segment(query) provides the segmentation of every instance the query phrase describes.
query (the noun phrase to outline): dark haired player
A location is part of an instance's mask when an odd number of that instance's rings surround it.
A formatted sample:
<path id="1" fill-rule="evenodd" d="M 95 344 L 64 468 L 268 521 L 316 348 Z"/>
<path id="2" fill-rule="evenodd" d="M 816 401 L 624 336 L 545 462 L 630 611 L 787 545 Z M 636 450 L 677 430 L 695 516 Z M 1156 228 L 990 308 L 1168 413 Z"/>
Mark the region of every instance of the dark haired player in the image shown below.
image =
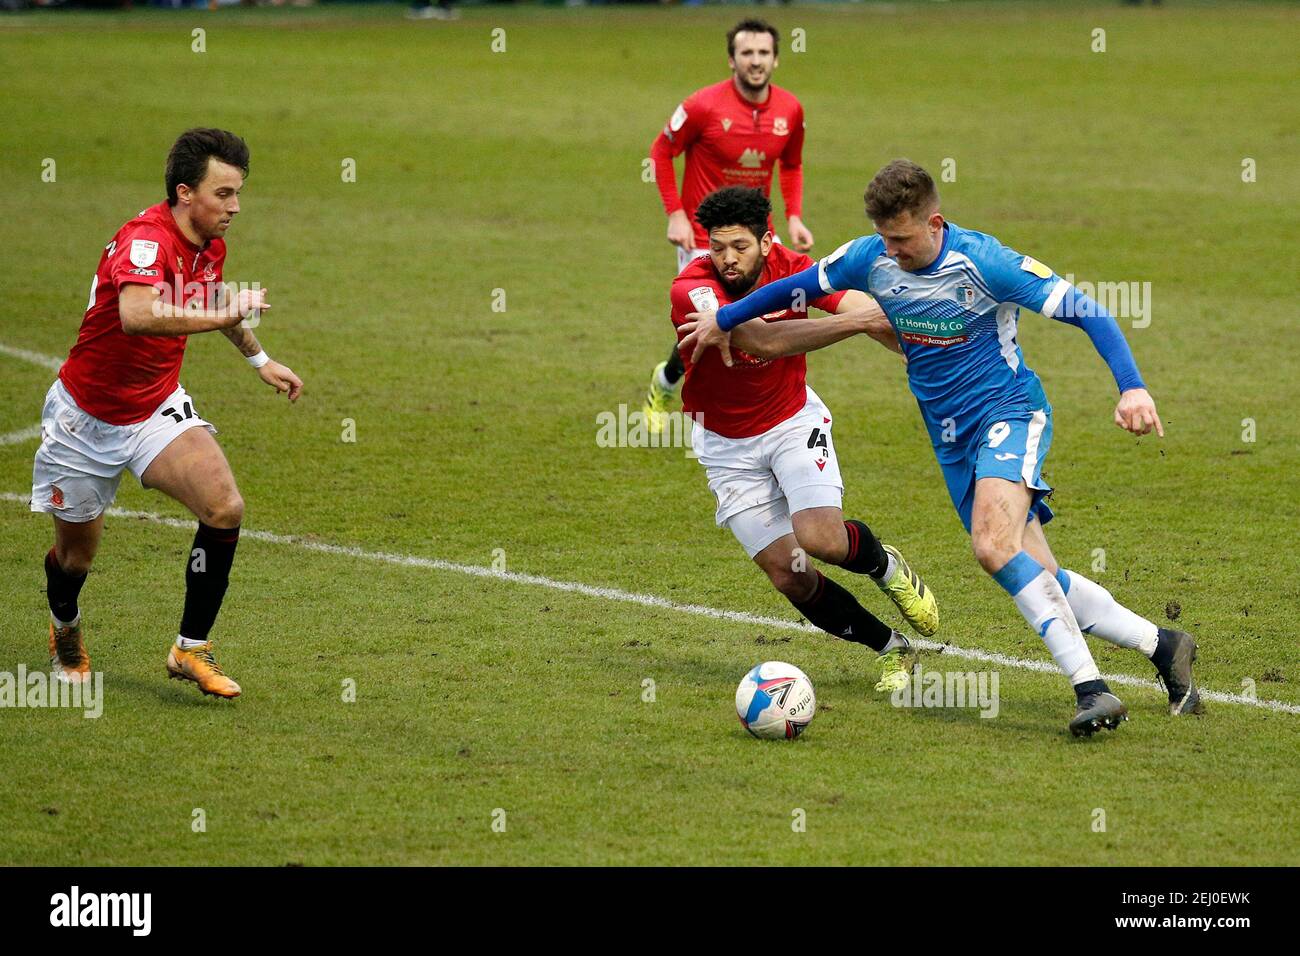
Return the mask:
<path id="1" fill-rule="evenodd" d="M 770 83 L 778 63 L 779 35 L 774 26 L 759 19 L 745 19 L 727 33 L 728 63 L 732 73 L 730 78 L 694 92 L 678 106 L 651 148 L 657 184 L 668 219 L 667 240 L 677 247 L 677 269 L 680 273 L 692 259 L 707 253 L 708 236 L 695 220 L 695 210 L 706 195 L 727 184 L 759 188 L 766 197 L 770 192 L 773 172 L 779 159 L 781 190 L 787 215 L 788 241 L 799 253 L 812 249 L 813 237 L 802 221 L 802 151 L 804 139 L 803 106 L 791 93 Z M 661 431 L 684 368 L 675 348 L 654 370 L 643 410 L 648 429 Z M 685 152 L 682 191 L 678 192 L 673 159 Z"/>
<path id="2" fill-rule="evenodd" d="M 897 342 L 878 305 L 864 293 L 849 291 L 813 296 L 791 308 L 778 309 L 737 330 L 738 355 L 707 352 L 695 363 L 685 362 L 684 409 L 694 417 L 693 446 L 717 501 L 716 523 L 727 526 L 769 579 L 806 619 L 834 636 L 869 646 L 880 654 L 881 676 L 875 689 L 889 692 L 905 684 L 915 662 L 908 640 L 867 611 L 850 592 L 809 565 L 807 555 L 869 578 L 893 600 L 916 631 L 930 637 L 938 628 L 938 606 L 934 597 L 894 548 L 882 545 L 865 523 L 842 515 L 843 486 L 832 436 L 832 414 L 806 383 L 806 353 L 863 332 L 897 351 Z M 734 186 L 715 191 L 700 203 L 695 218 L 708 237 L 709 254 L 690 263 L 674 281 L 671 289 L 672 318 L 680 340 L 692 330 L 687 313 L 718 308 L 761 286 L 812 266 L 810 258 L 775 243 L 769 227 L 770 203 L 760 190 Z M 807 305 L 836 314 L 833 318 L 807 319 Z"/>
<path id="3" fill-rule="evenodd" d="M 818 263 L 699 319 L 691 344 L 696 358 L 710 344 L 726 348 L 727 332 L 790 301 L 852 289 L 874 295 L 896 329 L 908 361 L 908 376 L 953 502 L 971 538 L 976 560 L 1010 595 L 1030 626 L 1040 635 L 1077 694 L 1077 710 L 1068 727 L 1077 737 L 1117 726 L 1128 712 L 1102 679 L 1082 634 L 1087 633 L 1141 653 L 1152 661 L 1168 693 L 1170 714 L 1199 713 L 1202 705 L 1191 674 L 1197 646 L 1189 634 L 1160 627 L 1119 604 L 1103 586 L 1057 565 L 1042 528 L 1052 518 L 1041 470 L 1052 440 L 1052 411 L 1037 375 L 1026 365 L 1015 335 L 1021 306 L 1084 329 L 1120 388 L 1114 423 L 1139 436 L 1164 430 L 1121 330 L 1105 309 L 1040 262 L 1004 246 L 996 238 L 946 222 L 939 210 L 939 194 L 931 176 L 917 164 L 898 159 L 878 171 L 865 192 L 866 212 L 877 232 L 845 244 Z"/>
<path id="4" fill-rule="evenodd" d="M 76 343 L 47 394 L 42 416 L 42 443 L 35 457 L 31 510 L 53 515 L 55 544 L 44 559 L 51 619 L 49 647 L 56 676 L 69 683 L 87 680 L 91 670 L 77 601 L 101 539 L 105 511 L 113 501 L 124 468 L 131 471 L 145 487 L 159 490 L 185 505 L 199 520 L 197 531 L 185 558 L 186 594 L 178 635 L 165 664 L 170 677 L 194 681 L 204 693 L 232 699 L 241 689 L 215 662 L 209 635 L 226 591 L 245 507 L 226 459 L 178 378 L 188 335 L 220 329 L 265 382 L 296 401 L 303 383 L 290 369 L 269 359 L 244 319 L 268 308 L 264 289 L 245 290 L 229 298 L 222 283 L 226 230 L 240 210 L 239 198 L 250 155 L 243 139 L 220 129 L 190 129 L 176 140 L 166 160 L 166 200 L 146 209 L 122 226 L 102 253 Z"/>

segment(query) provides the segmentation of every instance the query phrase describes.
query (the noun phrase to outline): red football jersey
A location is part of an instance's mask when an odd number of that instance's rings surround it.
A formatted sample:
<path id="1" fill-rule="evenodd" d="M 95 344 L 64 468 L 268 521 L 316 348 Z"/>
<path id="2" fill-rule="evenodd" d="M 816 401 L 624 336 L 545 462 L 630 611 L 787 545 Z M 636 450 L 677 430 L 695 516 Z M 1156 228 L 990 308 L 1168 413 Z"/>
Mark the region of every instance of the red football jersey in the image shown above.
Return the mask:
<path id="1" fill-rule="evenodd" d="M 146 209 L 122 226 L 105 248 L 92 284 L 90 297 L 77 340 L 58 375 L 78 406 L 97 419 L 120 426 L 145 421 L 177 386 L 187 337 L 128 335 L 122 329 L 118 303 L 119 290 L 126 284 L 165 285 L 164 300 L 177 306 L 201 298 L 203 307 L 213 307 L 210 292 L 221 279 L 226 250 L 225 240 L 216 238 L 201 247 L 189 241 L 176 225 L 166 201 Z"/>
<path id="2" fill-rule="evenodd" d="M 767 360 L 756 358 L 732 346 L 733 364 L 729 369 L 716 348 L 707 350 L 696 367 L 684 355 L 685 377 L 682 394 L 684 411 L 700 416 L 695 419 L 706 429 L 730 438 L 747 438 L 763 433 L 797 413 L 806 403 L 806 358 L 804 353 Z M 685 323 L 687 314 L 698 311 L 691 294 L 704 289 L 713 291 L 720 307 L 733 301 L 720 281 L 710 257 L 697 258 L 674 280 L 671 292 L 672 320 L 676 328 Z M 779 244 L 773 246 L 756 286 L 791 276 L 813 265 L 813 259 Z M 811 306 L 833 313 L 845 293 L 839 292 L 811 300 Z M 788 309 L 761 317 L 769 321 L 807 318 L 807 311 Z M 685 336 L 678 328 L 678 341 Z"/>
<path id="3" fill-rule="evenodd" d="M 707 234 L 694 220 L 695 210 L 708 194 L 724 186 L 739 185 L 760 189 L 769 196 L 774 166 L 779 158 L 782 195 L 787 216 L 801 215 L 804 118 L 802 106 L 792 93 L 771 84 L 766 102 L 756 105 L 742 98 L 732 78 L 698 90 L 679 105 L 651 147 L 657 183 L 667 214 L 684 209 L 693 222 L 696 248 L 708 248 Z M 681 196 L 676 189 L 673 160 L 685 150 L 686 155 Z"/>

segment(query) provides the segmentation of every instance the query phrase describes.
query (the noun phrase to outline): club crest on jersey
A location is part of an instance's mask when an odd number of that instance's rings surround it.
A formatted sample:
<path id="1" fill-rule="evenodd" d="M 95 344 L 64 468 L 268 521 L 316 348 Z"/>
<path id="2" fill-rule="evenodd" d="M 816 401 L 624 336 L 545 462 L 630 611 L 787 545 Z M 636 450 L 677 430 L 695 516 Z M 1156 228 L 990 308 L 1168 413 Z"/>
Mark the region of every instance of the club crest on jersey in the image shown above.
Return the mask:
<path id="1" fill-rule="evenodd" d="M 957 301 L 964 306 L 969 307 L 975 302 L 975 290 L 972 285 L 965 283 L 961 283 L 956 288 L 955 292 Z"/>
<path id="2" fill-rule="evenodd" d="M 132 264 L 141 268 L 147 268 L 156 261 L 158 250 L 158 242 L 140 239 L 136 239 L 132 241 L 129 253 L 129 257 Z"/>
<path id="3" fill-rule="evenodd" d="M 62 509 L 65 505 L 65 500 L 63 491 L 57 486 L 52 486 L 50 501 L 51 506 L 57 509 Z"/>
<path id="4" fill-rule="evenodd" d="M 773 131 L 774 135 L 783 136 L 789 134 L 787 119 L 783 117 L 779 117 L 773 120 Z"/>

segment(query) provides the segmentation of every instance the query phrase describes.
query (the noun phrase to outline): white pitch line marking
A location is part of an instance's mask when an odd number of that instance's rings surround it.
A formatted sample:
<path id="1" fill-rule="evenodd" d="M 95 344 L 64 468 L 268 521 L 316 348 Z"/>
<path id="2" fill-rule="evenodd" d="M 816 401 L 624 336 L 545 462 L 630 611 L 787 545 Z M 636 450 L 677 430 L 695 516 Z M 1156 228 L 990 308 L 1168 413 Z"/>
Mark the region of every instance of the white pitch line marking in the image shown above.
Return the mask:
<path id="1" fill-rule="evenodd" d="M 62 360 L 57 358 L 0 343 L 0 353 L 25 362 L 57 371 L 62 366 Z M 0 435 L 0 446 L 19 444 L 41 435 L 41 426 L 39 423 L 34 426 Z"/>
<path id="2" fill-rule="evenodd" d="M 0 446 L 19 444 L 41 436 L 42 430 L 42 425 L 38 424 L 22 429 L 0 435 Z"/>
<path id="3" fill-rule="evenodd" d="M 57 371 L 63 365 L 63 360 L 55 357 L 49 356 L 0 343 L 0 353 L 25 362 Z"/>
<path id="4" fill-rule="evenodd" d="M 787 620 L 699 605 L 678 603 L 656 596 L 527 574 L 416 556 L 374 551 L 271 532 L 245 529 L 240 538 L 295 547 L 320 553 L 430 570 L 445 571 L 519 584 L 525 584 L 592 597 L 776 629 L 822 634 L 816 627 Z M 918 646 L 954 657 L 995 664 L 1008 668 L 1054 674 L 1060 673 L 1053 662 L 1019 659 L 1002 654 L 915 639 Z M 1263 700 L 1201 688 L 1202 698 L 1214 702 L 1246 705 L 1291 714 L 1300 714 L 1300 706 L 1274 700 Z M 192 530 L 195 520 L 173 518 L 147 512 L 110 508 L 107 513 L 114 517 L 142 520 L 169 527 Z M 1155 681 L 1124 674 L 1102 675 L 1107 682 L 1119 685 L 1162 690 Z M 0 500 L 28 504 L 30 495 L 0 492 Z"/>

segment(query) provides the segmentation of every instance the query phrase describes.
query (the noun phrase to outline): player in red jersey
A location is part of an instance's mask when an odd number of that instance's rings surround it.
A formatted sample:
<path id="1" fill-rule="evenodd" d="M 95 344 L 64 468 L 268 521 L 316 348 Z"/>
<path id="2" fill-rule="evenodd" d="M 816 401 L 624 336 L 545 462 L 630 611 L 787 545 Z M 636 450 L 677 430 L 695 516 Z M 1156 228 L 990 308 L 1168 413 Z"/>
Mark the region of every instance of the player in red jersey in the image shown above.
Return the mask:
<path id="1" fill-rule="evenodd" d="M 779 35 L 774 27 L 762 20 L 748 19 L 737 24 L 727 35 L 731 78 L 696 91 L 678 106 L 651 147 L 657 184 L 668 219 L 667 239 L 677 247 L 678 273 L 708 249 L 708 237 L 694 220 L 696 209 L 705 196 L 728 184 L 759 188 L 766 197 L 770 192 L 773 173 L 779 159 L 781 190 L 786 210 L 789 242 L 799 253 L 810 250 L 814 238 L 802 221 L 802 151 L 804 139 L 804 110 L 794 95 L 770 82 L 778 62 Z M 654 370 L 643 410 L 648 428 L 657 432 L 663 428 L 683 366 L 675 348 Z M 673 159 L 685 152 L 682 193 L 678 194 Z"/>
<path id="2" fill-rule="evenodd" d="M 188 335 L 219 329 L 243 354 L 265 382 L 296 401 L 303 383 L 290 369 L 269 359 L 244 320 L 269 308 L 264 288 L 245 289 L 232 296 L 222 281 L 226 230 L 240 209 L 238 196 L 248 171 L 249 153 L 243 139 L 221 129 L 191 129 L 176 139 L 166 163 L 167 200 L 142 211 L 119 230 L 101 256 L 76 344 L 47 394 L 42 417 L 42 443 L 35 457 L 31 509 L 54 516 L 54 546 L 44 559 L 51 619 L 49 647 L 56 676 L 69 683 L 87 680 L 91 673 L 77 601 L 101 540 L 105 511 L 114 499 L 123 469 L 129 469 L 146 488 L 158 489 L 186 506 L 199 519 L 198 529 L 186 559 L 186 595 L 179 633 L 165 664 L 171 677 L 195 681 L 203 692 L 229 698 L 241 692 L 215 661 L 209 635 L 226 591 L 245 507 L 226 459 L 178 378 Z"/>
<path id="3" fill-rule="evenodd" d="M 879 652 L 882 674 L 876 690 L 889 692 L 906 683 L 914 662 L 909 641 L 866 610 L 848 590 L 809 566 L 807 555 L 869 577 L 894 601 L 915 630 L 929 637 L 938 629 L 937 601 L 894 547 L 883 546 L 865 523 L 842 515 L 843 484 L 831 435 L 832 413 L 806 383 L 806 353 L 863 332 L 895 351 L 901 351 L 887 318 L 870 296 L 852 291 L 814 299 L 807 304 L 837 316 L 808 320 L 806 309 L 789 309 L 737 327 L 743 338 L 731 342 L 734 355 L 709 349 L 697 364 L 685 363 L 684 409 L 696 421 L 691 442 L 717 501 L 716 524 L 727 526 L 772 583 L 809 622 L 837 637 L 866 645 Z M 690 263 L 671 285 L 672 319 L 681 342 L 694 328 L 686 316 L 742 298 L 757 286 L 797 273 L 813 264 L 809 257 L 775 243 L 769 226 L 770 203 L 759 189 L 731 186 L 707 196 L 698 207 L 695 220 L 708 232 L 709 254 Z"/>

